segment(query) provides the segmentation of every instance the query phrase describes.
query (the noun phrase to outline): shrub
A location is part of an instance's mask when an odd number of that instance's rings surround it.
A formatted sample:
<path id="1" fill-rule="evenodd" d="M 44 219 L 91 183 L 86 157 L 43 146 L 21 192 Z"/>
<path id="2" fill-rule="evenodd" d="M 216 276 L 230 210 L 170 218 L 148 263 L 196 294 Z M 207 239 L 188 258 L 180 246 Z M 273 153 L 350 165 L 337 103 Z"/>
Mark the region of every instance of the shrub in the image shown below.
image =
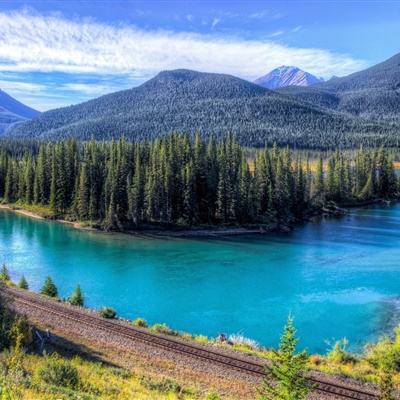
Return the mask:
<path id="1" fill-rule="evenodd" d="M 255 349 L 256 350 L 260 348 L 260 345 L 254 340 L 246 337 L 239 334 L 233 334 L 228 337 L 228 341 L 234 344 L 235 345 L 243 346 L 247 347 L 251 349 Z"/>
<path id="2" fill-rule="evenodd" d="M 47 384 L 56 386 L 60 386 L 72 389 L 76 389 L 79 383 L 79 377 L 77 369 L 70 362 L 66 360 L 62 360 L 57 356 L 51 356 L 40 369 L 38 373 L 40 378 L 43 382 Z"/>
<path id="3" fill-rule="evenodd" d="M 176 382 L 173 380 L 169 379 L 165 379 L 161 381 L 156 382 L 151 379 L 151 378 L 145 376 L 141 376 L 140 381 L 141 385 L 150 390 L 156 391 L 160 393 L 170 393 L 181 394 L 183 390 L 181 386 Z"/>
<path id="4" fill-rule="evenodd" d="M 356 362 L 356 360 L 354 356 L 349 353 L 346 349 L 348 343 L 347 339 L 343 338 L 335 343 L 331 351 L 328 353 L 327 358 L 328 360 L 338 364 L 345 363 L 352 363 Z"/>
<path id="5" fill-rule="evenodd" d="M 159 324 L 155 324 L 151 327 L 151 331 L 156 332 L 154 333 L 159 333 L 167 335 L 177 336 L 178 334 L 178 332 L 172 329 L 165 324 L 161 324 L 157 323 Z"/>
<path id="6" fill-rule="evenodd" d="M 105 318 L 111 319 L 115 318 L 117 314 L 115 310 L 113 308 L 109 307 L 102 307 L 100 311 L 100 315 Z"/>
<path id="7" fill-rule="evenodd" d="M 132 325 L 139 327 L 146 328 L 148 328 L 148 324 L 146 320 L 142 318 L 136 318 L 133 322 L 132 320 Z"/>
<path id="8" fill-rule="evenodd" d="M 214 391 L 210 391 L 212 392 L 209 392 L 206 398 L 206 400 L 222 400 L 222 398 Z"/>

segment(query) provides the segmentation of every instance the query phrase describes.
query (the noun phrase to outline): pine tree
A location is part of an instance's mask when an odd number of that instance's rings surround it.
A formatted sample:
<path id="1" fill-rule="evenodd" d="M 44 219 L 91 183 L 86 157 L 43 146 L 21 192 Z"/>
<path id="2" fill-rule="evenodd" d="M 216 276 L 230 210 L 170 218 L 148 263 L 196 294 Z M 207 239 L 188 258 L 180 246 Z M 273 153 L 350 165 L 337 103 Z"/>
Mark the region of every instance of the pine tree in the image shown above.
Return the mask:
<path id="1" fill-rule="evenodd" d="M 80 220 L 87 220 L 89 216 L 89 191 L 90 189 L 88 176 L 87 165 L 86 163 L 83 163 L 79 179 L 79 184 L 77 196 L 77 209 Z"/>
<path id="2" fill-rule="evenodd" d="M 325 188 L 324 177 L 323 162 L 322 158 L 319 158 L 315 175 L 313 182 L 313 186 L 312 191 L 314 201 L 317 205 L 322 206 L 325 202 Z"/>
<path id="3" fill-rule="evenodd" d="M 23 274 L 18 284 L 18 287 L 22 289 L 28 290 L 29 288 L 28 282 L 27 281 L 24 275 Z"/>
<path id="4" fill-rule="evenodd" d="M 9 272 L 7 267 L 4 263 L 0 271 L 0 280 L 4 282 L 10 281 L 11 280 Z"/>
<path id="5" fill-rule="evenodd" d="M 70 304 L 77 306 L 83 307 L 84 303 L 84 297 L 79 284 L 78 284 L 75 290 L 71 295 L 68 301 L 69 301 Z"/>
<path id="6" fill-rule="evenodd" d="M 289 316 L 288 320 L 281 338 L 279 350 L 275 352 L 271 361 L 271 365 L 266 367 L 266 371 L 267 377 L 264 381 L 260 389 L 261 400 L 299 400 L 306 399 L 311 388 L 304 375 L 306 371 L 306 367 L 308 362 L 308 355 L 303 351 L 296 354 L 296 348 L 298 341 L 295 336 L 296 332 L 293 323 L 293 319 Z"/>
<path id="7" fill-rule="evenodd" d="M 50 276 L 48 276 L 45 281 L 40 291 L 40 294 L 45 295 L 51 297 L 57 297 L 58 295 L 58 290 Z"/>

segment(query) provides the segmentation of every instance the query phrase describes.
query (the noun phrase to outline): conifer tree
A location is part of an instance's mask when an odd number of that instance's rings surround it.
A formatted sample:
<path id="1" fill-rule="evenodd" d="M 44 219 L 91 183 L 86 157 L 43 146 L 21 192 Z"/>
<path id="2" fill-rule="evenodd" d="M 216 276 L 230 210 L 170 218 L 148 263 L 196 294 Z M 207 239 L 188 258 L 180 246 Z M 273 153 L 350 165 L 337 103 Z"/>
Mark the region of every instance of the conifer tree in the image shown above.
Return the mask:
<path id="1" fill-rule="evenodd" d="M 51 277 L 49 275 L 45 280 L 45 281 L 40 291 L 40 294 L 45 295 L 50 297 L 54 297 L 54 298 L 58 296 L 58 290 Z"/>
<path id="2" fill-rule="evenodd" d="M 89 216 L 89 192 L 90 188 L 87 168 L 87 164 L 83 163 L 79 179 L 78 195 L 77 196 L 78 199 L 77 204 L 77 209 L 80 220 L 87 220 Z"/>
<path id="3" fill-rule="evenodd" d="M 70 304 L 77 306 L 83 307 L 84 303 L 84 298 L 80 285 L 78 284 L 76 288 L 68 300 Z"/>
<path id="4" fill-rule="evenodd" d="M 6 264 L 3 264 L 1 269 L 0 272 L 0 280 L 4 282 L 6 282 L 11 280 L 9 272 L 7 267 Z"/>
<path id="5" fill-rule="evenodd" d="M 260 400 L 301 400 L 306 399 L 311 389 L 310 385 L 305 378 L 306 367 L 308 362 L 308 354 L 304 351 L 296 354 L 296 348 L 298 341 L 295 336 L 296 332 L 293 323 L 293 319 L 289 316 L 281 338 L 279 348 L 274 354 L 270 365 L 266 367 L 266 371 L 267 377 L 260 388 Z"/>
<path id="6" fill-rule="evenodd" d="M 22 289 L 28 290 L 29 288 L 28 282 L 27 281 L 24 275 L 23 274 L 18 284 L 18 287 Z"/>

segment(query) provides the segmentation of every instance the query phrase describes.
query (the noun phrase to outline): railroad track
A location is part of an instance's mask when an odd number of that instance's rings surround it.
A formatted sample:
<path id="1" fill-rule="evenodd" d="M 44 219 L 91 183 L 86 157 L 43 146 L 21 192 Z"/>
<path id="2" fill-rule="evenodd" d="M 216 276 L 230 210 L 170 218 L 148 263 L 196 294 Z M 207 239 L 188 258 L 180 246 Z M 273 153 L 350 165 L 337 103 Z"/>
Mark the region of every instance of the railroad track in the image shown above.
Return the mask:
<path id="1" fill-rule="evenodd" d="M 101 330 L 124 338 L 133 341 L 137 341 L 169 351 L 223 366 L 254 375 L 265 377 L 265 367 L 262 363 L 227 354 L 213 350 L 197 344 L 184 342 L 180 340 L 149 332 L 137 327 L 124 325 L 117 320 L 107 320 L 94 313 L 92 315 L 84 310 L 61 303 L 57 303 L 20 290 L 3 286 L 0 287 L 3 293 L 12 298 L 14 302 L 30 307 L 33 307 L 48 314 L 73 321 L 78 324 L 82 324 L 91 327 L 95 327 Z M 312 377 L 307 377 L 316 390 L 336 397 L 337 398 L 359 400 L 377 400 L 378 396 L 376 394 L 348 386 L 337 384 Z"/>

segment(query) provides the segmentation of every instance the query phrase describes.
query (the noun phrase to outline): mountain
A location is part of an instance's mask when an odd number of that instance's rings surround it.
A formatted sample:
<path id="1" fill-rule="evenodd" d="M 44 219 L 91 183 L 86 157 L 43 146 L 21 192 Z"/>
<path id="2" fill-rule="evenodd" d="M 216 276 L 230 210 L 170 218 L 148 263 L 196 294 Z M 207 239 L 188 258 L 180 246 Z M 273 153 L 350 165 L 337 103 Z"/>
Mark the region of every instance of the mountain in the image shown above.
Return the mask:
<path id="1" fill-rule="evenodd" d="M 282 66 L 273 70 L 267 74 L 255 80 L 254 83 L 255 83 L 265 88 L 273 90 L 276 89 L 289 86 L 309 86 L 323 81 L 323 79 L 315 76 L 296 67 L 288 66 Z"/>
<path id="2" fill-rule="evenodd" d="M 12 97 L 0 89 L 0 134 L 5 132 L 7 130 L 12 126 L 19 123 L 24 122 L 29 119 L 36 117 L 39 113 L 39 112 L 23 104 Z"/>
<path id="3" fill-rule="evenodd" d="M 345 77 L 332 79 L 326 82 L 317 84 L 310 87 L 290 87 L 277 90 L 282 94 L 288 95 L 295 99 L 308 102 L 309 104 L 326 107 L 355 116 L 365 118 L 375 122 L 379 122 L 400 124 L 400 53 L 387 60 L 370 68 L 350 75 Z"/>
<path id="4" fill-rule="evenodd" d="M 383 124 L 372 124 L 368 121 L 292 98 L 229 75 L 199 72 L 187 70 L 163 71 L 139 87 L 114 93 L 80 104 L 45 112 L 33 120 L 18 125 L 7 132 L 11 136 L 47 139 L 59 139 L 73 136 L 80 140 L 97 139 L 109 139 L 123 136 L 130 139 L 147 140 L 166 135 L 173 131 L 191 134 L 198 130 L 202 136 L 214 134 L 218 139 L 233 131 L 241 144 L 249 146 L 260 146 L 274 143 L 316 148 L 353 145 L 363 138 L 379 141 L 390 138 L 395 130 L 392 126 Z"/>

